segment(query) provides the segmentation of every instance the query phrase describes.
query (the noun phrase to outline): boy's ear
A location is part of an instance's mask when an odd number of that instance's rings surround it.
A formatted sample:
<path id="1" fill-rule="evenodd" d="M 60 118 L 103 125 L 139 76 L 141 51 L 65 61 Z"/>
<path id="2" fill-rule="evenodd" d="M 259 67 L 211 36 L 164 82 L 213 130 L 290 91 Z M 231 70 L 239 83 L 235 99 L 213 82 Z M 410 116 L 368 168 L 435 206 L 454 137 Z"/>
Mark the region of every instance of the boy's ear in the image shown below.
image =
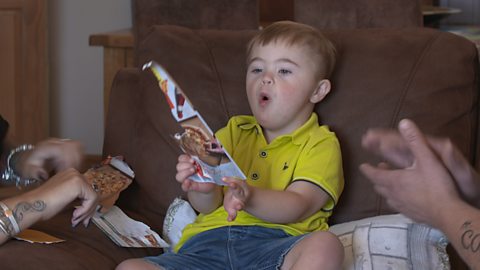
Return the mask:
<path id="1" fill-rule="evenodd" d="M 318 83 L 316 88 L 313 92 L 310 98 L 310 102 L 314 103 L 314 104 L 319 102 L 324 99 L 326 95 L 330 92 L 331 86 L 331 84 L 329 80 L 327 79 L 323 79 Z"/>

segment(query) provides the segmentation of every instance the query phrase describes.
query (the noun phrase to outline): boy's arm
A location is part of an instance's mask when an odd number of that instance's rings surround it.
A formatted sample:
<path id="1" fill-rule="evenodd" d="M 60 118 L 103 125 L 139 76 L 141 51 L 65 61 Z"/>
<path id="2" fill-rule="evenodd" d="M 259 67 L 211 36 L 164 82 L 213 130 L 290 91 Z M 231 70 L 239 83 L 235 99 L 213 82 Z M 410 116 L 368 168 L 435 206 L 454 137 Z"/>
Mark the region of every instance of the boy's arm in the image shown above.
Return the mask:
<path id="1" fill-rule="evenodd" d="M 211 212 L 218 208 L 221 204 L 223 196 L 222 191 L 220 187 L 212 183 L 198 183 L 201 185 L 213 185 L 212 190 L 207 193 L 200 192 L 192 190 L 188 191 L 188 199 L 193 208 L 198 212 L 206 214 Z"/>
<path id="2" fill-rule="evenodd" d="M 213 183 L 199 183 L 191 180 L 188 178 L 195 173 L 194 160 L 189 156 L 184 154 L 179 156 L 176 168 L 177 170 L 176 179 L 181 185 L 183 191 L 188 192 L 188 198 L 190 203 L 194 209 L 201 213 L 209 213 L 217 209 L 221 205 L 223 196 L 222 188 Z"/>
<path id="3" fill-rule="evenodd" d="M 298 222 L 307 218 L 319 210 L 326 204 L 330 197 L 326 192 L 316 185 L 307 181 L 296 181 L 289 186 L 286 190 L 280 191 L 256 188 L 248 185 L 246 181 L 227 178 L 224 181 L 229 183 L 229 189 L 225 197 L 224 206 L 229 214 L 229 220 L 234 220 L 237 210 L 243 210 L 259 218 L 272 223 L 278 223 L 282 224 Z"/>

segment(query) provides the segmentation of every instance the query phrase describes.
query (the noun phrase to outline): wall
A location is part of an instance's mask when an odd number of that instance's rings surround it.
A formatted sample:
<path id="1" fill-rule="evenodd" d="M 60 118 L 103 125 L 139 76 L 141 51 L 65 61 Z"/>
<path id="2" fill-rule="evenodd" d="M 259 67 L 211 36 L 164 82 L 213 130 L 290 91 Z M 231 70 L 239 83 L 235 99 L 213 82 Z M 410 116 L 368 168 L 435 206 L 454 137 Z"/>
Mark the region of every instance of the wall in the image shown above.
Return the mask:
<path id="1" fill-rule="evenodd" d="M 87 154 L 100 154 L 102 150 L 103 138 L 103 52 L 101 47 L 92 47 L 88 45 L 89 35 L 95 33 L 107 32 L 131 27 L 131 9 L 130 0 L 48 0 L 50 73 L 50 136 L 78 139 L 85 144 Z"/>

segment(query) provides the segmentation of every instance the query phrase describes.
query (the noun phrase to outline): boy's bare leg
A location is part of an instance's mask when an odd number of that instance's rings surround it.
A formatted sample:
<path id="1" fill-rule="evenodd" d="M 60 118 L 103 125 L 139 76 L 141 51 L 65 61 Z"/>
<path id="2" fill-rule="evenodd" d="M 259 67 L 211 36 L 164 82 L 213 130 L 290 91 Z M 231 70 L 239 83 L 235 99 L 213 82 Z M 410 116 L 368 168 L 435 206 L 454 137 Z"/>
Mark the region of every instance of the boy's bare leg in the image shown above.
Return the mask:
<path id="1" fill-rule="evenodd" d="M 329 270 L 327 269 L 336 270 L 341 269 L 344 256 L 344 248 L 337 236 L 327 231 L 319 231 L 311 233 L 295 245 L 288 253 L 281 268 L 282 270 L 293 269 L 316 269 Z"/>
<path id="2" fill-rule="evenodd" d="M 144 260 L 145 259 L 128 259 L 119 264 L 116 268 L 116 270 L 163 270 L 162 266 L 157 266 Z"/>

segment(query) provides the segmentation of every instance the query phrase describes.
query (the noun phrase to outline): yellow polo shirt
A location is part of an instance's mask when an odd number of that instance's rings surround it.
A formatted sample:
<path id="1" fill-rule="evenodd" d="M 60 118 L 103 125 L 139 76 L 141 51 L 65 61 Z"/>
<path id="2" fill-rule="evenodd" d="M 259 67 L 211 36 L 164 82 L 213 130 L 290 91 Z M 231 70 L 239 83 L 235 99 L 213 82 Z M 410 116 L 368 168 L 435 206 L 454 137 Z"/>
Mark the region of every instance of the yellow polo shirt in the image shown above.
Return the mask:
<path id="1" fill-rule="evenodd" d="M 217 132 L 216 136 L 246 176 L 248 184 L 257 187 L 275 190 L 285 190 L 293 181 L 308 181 L 318 186 L 330 195 L 330 199 L 322 209 L 306 219 L 296 223 L 286 224 L 277 224 L 264 221 L 244 211 L 239 211 L 235 220 L 231 222 L 227 221 L 227 213 L 222 205 L 214 211 L 208 214 L 200 214 L 194 223 L 187 225 L 178 244 L 175 248 L 175 252 L 191 237 L 204 231 L 224 226 L 244 225 L 255 225 L 272 228 L 279 228 L 292 235 L 299 235 L 318 230 L 328 230 L 327 220 L 343 189 L 344 183 L 340 148 L 339 143 L 334 133 L 330 131 L 327 126 L 318 126 L 317 114 L 313 113 L 306 123 L 291 134 L 279 136 L 267 145 L 261 128 L 253 116 L 236 116 L 231 118 L 226 127 Z"/>

